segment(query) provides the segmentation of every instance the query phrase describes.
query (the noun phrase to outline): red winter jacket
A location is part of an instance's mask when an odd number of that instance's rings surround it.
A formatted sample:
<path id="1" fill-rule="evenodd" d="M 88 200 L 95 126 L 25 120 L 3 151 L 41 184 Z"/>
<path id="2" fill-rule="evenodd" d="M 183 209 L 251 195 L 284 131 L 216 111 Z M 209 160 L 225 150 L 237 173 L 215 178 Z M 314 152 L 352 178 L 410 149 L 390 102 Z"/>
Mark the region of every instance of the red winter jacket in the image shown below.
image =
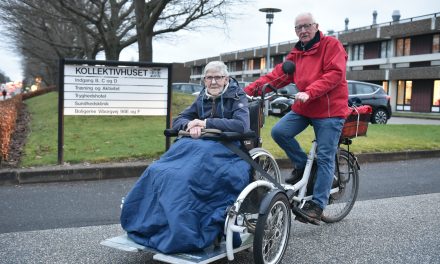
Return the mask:
<path id="1" fill-rule="evenodd" d="M 296 113 L 311 118 L 345 117 L 348 110 L 347 102 L 348 100 L 348 90 L 346 78 L 346 67 L 347 55 L 341 43 L 335 37 L 324 36 L 319 30 L 315 38 L 317 40 L 312 47 L 304 51 L 300 50 L 299 42 L 287 56 L 286 59 L 294 62 L 296 66 L 296 70 L 293 75 L 285 76 L 282 70 L 282 63 L 276 65 L 272 72 L 258 79 L 245 88 L 245 92 L 250 95 L 261 94 L 260 90 L 263 85 L 270 82 L 275 88 L 281 88 L 290 83 L 295 83 L 299 91 L 307 93 L 310 97 L 308 101 L 303 103 L 298 100 L 292 105 L 292 110 Z"/>

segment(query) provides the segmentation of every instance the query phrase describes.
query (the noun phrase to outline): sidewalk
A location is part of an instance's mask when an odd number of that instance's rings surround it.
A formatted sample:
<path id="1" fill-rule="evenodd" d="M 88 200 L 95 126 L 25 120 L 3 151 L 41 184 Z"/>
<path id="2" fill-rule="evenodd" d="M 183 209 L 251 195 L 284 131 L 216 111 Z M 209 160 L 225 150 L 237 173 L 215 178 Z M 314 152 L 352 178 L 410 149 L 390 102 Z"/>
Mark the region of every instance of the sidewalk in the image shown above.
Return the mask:
<path id="1" fill-rule="evenodd" d="M 433 193 L 420 195 L 368 200 L 358 200 L 349 215 L 341 222 L 333 224 L 323 224 L 319 226 L 301 224 L 297 221 L 292 221 L 292 227 L 288 244 L 282 263 L 309 263 L 368 264 L 372 263 L 405 264 L 440 263 L 440 256 L 438 252 L 440 245 L 438 237 L 440 226 L 438 219 L 438 205 L 440 201 L 440 193 Z M 153 260 L 152 254 L 142 252 L 126 252 L 106 247 L 99 244 L 102 240 L 124 234 L 119 223 L 108 225 L 51 229 L 32 231 L 4 233 L 0 235 L 0 263 L 33 263 L 32 259 L 42 263 L 137 263 L 156 264 L 160 262 Z M 236 264 L 251 264 L 253 259 L 251 251 L 243 251 L 234 255 Z M 232 263 L 222 259 L 214 263 Z"/>
<path id="2" fill-rule="evenodd" d="M 113 179 L 120 178 L 139 177 L 151 161 L 136 161 L 136 162 L 92 164 L 58 165 L 43 167 L 16 169 L 0 169 L 0 185 L 13 185 L 31 183 L 64 182 L 70 181 L 91 180 Z M 386 153 L 375 153 L 357 154 L 358 163 L 386 162 L 391 161 L 425 158 L 435 158 L 440 157 L 440 150 L 434 150 L 432 151 L 417 151 Z M 285 159 L 276 160 L 280 168 L 290 168 L 291 164 L 289 160 Z"/>
<path id="3" fill-rule="evenodd" d="M 412 112 L 398 111 L 393 111 L 392 117 L 412 118 L 419 119 L 423 119 L 440 120 L 440 115 L 437 113 L 430 113 Z"/>

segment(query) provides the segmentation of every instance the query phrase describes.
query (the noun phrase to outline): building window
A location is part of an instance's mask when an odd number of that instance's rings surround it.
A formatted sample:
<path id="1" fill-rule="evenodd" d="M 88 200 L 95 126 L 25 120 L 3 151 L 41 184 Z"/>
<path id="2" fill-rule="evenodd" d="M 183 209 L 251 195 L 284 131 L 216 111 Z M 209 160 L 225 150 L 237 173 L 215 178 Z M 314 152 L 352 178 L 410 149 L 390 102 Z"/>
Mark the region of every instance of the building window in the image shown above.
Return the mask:
<path id="1" fill-rule="evenodd" d="M 353 51 L 354 51 L 352 56 L 352 60 L 363 60 L 364 58 L 364 45 L 362 44 L 360 45 L 354 45 L 353 47 Z"/>
<path id="2" fill-rule="evenodd" d="M 231 72 L 235 72 L 236 70 L 236 62 L 234 61 L 231 62 L 227 64 L 229 64 L 228 67 L 230 69 L 227 69 Z"/>
<path id="3" fill-rule="evenodd" d="M 409 105 L 411 104 L 412 90 L 412 81 L 406 81 L 405 84 L 405 105 Z"/>
<path id="4" fill-rule="evenodd" d="M 236 70 L 239 71 L 243 71 L 243 61 L 237 61 L 236 64 Z"/>
<path id="5" fill-rule="evenodd" d="M 254 67 L 253 66 L 254 64 L 252 59 L 250 59 L 246 61 L 245 65 L 245 69 L 246 71 L 250 71 L 253 70 Z"/>
<path id="6" fill-rule="evenodd" d="M 255 58 L 253 61 L 253 69 L 257 69 L 255 70 L 262 69 L 258 67 L 261 65 L 261 58 Z"/>
<path id="7" fill-rule="evenodd" d="M 262 58 L 261 57 L 260 65 L 260 69 L 265 69 L 266 67 L 266 57 Z"/>
<path id="8" fill-rule="evenodd" d="M 440 51 L 440 34 L 437 34 L 433 35 L 432 54 L 433 53 L 439 53 Z"/>
<path id="9" fill-rule="evenodd" d="M 388 41 L 382 41 L 381 44 L 381 49 L 380 58 L 386 58 L 390 57 L 391 53 L 391 40 L 386 40 Z"/>
<path id="10" fill-rule="evenodd" d="M 409 38 L 398 38 L 396 44 L 396 56 L 408 56 L 410 55 L 410 51 L 411 39 Z"/>
<path id="11" fill-rule="evenodd" d="M 398 81 L 397 98 L 397 104 L 399 105 L 403 105 L 404 103 L 404 82 L 402 81 Z"/>
<path id="12" fill-rule="evenodd" d="M 387 81 L 383 81 L 382 84 L 382 86 L 387 94 L 389 94 L 388 90 L 389 88 L 388 89 L 389 85 L 389 82 Z"/>
<path id="13" fill-rule="evenodd" d="M 408 56 L 411 55 L 410 50 L 411 50 L 410 46 L 411 48 L 411 39 L 409 38 L 405 38 L 404 47 L 404 56 Z"/>
<path id="14" fill-rule="evenodd" d="M 440 80 L 435 80 L 434 82 L 433 99 L 433 106 L 440 106 Z"/>
<path id="15" fill-rule="evenodd" d="M 277 55 L 272 58 L 273 63 L 272 61 L 272 67 L 273 67 L 278 64 L 282 63 L 284 61 L 283 58 L 285 56 L 281 55 Z"/>
<path id="16" fill-rule="evenodd" d="M 359 47 L 358 45 L 354 45 L 353 47 L 352 60 L 356 60 L 356 53 L 357 55 L 359 51 Z"/>
<path id="17" fill-rule="evenodd" d="M 194 67 L 190 70 L 192 71 L 191 74 L 194 75 L 201 75 L 203 70 L 203 67 L 196 67 L 198 66 Z"/>
<path id="18" fill-rule="evenodd" d="M 412 81 L 398 81 L 397 98 L 397 104 L 400 105 L 407 106 L 411 105 L 412 87 Z"/>

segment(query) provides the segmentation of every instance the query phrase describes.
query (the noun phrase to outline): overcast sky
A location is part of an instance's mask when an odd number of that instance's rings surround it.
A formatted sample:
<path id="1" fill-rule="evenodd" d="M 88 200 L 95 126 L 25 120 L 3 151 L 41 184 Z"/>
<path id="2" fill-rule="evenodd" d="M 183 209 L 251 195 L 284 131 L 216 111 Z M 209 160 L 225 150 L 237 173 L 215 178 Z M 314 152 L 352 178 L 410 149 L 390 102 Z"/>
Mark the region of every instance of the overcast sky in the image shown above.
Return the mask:
<path id="1" fill-rule="evenodd" d="M 271 44 L 288 41 L 295 40 L 296 36 L 293 28 L 296 15 L 303 12 L 311 12 L 319 24 L 319 28 L 325 33 L 329 30 L 342 31 L 345 27 L 345 19 L 349 18 L 349 28 L 361 27 L 371 25 L 373 20 L 372 14 L 375 9 L 378 14 L 376 23 L 384 23 L 392 20 L 392 14 L 394 10 L 399 10 L 402 19 L 436 13 L 440 12 L 440 0 L 420 0 L 416 1 L 402 0 L 334 0 L 330 1 L 320 0 L 311 1 L 285 0 L 254 0 L 252 4 L 242 8 L 242 15 L 230 22 L 227 30 L 215 29 L 205 29 L 198 32 L 191 32 L 179 33 L 176 39 L 155 41 L 153 48 L 153 61 L 166 63 L 175 62 L 184 62 L 207 57 L 217 56 L 222 53 L 262 46 L 266 47 L 268 39 L 268 27 L 266 23 L 265 14 L 257 11 L 261 8 L 271 7 L 281 9 L 281 13 L 276 13 L 271 29 Z M 20 56 L 9 50 L 13 47 L 10 41 L 3 39 L 0 43 L 0 70 L 12 79 L 17 80 L 23 78 L 22 74 Z M 136 48 L 128 48 L 122 52 L 120 60 L 135 61 L 138 57 Z"/>

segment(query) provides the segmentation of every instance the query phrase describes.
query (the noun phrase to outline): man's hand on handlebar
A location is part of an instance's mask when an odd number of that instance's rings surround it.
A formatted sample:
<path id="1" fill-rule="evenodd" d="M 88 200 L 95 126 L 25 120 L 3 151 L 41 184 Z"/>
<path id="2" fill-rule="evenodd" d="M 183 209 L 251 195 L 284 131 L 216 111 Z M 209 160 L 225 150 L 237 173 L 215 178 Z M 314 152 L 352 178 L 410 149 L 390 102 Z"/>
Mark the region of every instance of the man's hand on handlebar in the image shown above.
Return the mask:
<path id="1" fill-rule="evenodd" d="M 304 103 L 305 102 L 310 98 L 308 94 L 304 92 L 298 92 L 295 96 L 295 100 L 298 100 Z"/>
<path id="2" fill-rule="evenodd" d="M 247 95 L 247 97 L 249 101 L 262 100 L 268 100 L 275 96 L 276 95 L 278 95 L 278 92 L 276 88 L 269 84 L 265 84 L 263 87 L 258 89 L 259 91 L 258 95 L 254 94 L 254 96 Z M 266 91 L 269 90 L 269 92 Z"/>

